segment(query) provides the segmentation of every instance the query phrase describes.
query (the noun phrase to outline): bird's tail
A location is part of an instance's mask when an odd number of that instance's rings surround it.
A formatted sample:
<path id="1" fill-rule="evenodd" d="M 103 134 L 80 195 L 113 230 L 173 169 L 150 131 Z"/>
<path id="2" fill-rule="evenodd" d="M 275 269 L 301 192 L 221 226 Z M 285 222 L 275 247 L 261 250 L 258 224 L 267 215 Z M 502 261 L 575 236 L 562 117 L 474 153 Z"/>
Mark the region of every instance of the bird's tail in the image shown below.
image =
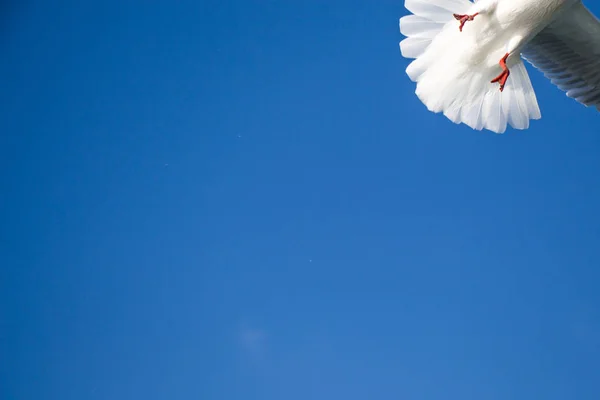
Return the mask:
<path id="1" fill-rule="evenodd" d="M 416 59 L 408 66 L 406 71 L 412 81 L 417 82 L 416 94 L 430 111 L 443 114 L 455 123 L 463 123 L 477 130 L 486 129 L 499 133 L 504 132 L 508 124 L 517 129 L 528 129 L 530 119 L 537 119 L 541 117 L 536 97 L 526 69 L 520 57 L 509 57 L 507 62 L 511 75 L 502 93 L 497 84 L 492 84 L 491 80 L 501 72 L 498 62 L 506 52 L 502 46 L 484 48 L 479 45 L 477 39 L 477 29 L 469 28 L 459 33 L 458 24 L 452 14 L 468 14 L 473 4 L 468 0 L 405 0 L 405 7 L 414 14 L 400 18 L 400 32 L 407 37 L 400 44 L 401 53 L 404 57 Z"/>

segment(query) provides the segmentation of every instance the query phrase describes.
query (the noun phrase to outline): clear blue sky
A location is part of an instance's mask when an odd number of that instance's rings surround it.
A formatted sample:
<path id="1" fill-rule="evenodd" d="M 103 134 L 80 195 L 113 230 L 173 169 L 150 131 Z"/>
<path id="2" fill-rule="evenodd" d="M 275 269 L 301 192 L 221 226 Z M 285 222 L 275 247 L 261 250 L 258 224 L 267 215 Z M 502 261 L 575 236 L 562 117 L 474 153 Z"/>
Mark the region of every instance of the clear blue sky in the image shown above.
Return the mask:
<path id="1" fill-rule="evenodd" d="M 403 399 L 414 400 L 599 399 L 600 387 L 600 114 L 571 100 L 530 68 L 544 118 L 524 132 L 510 130 L 504 135 L 472 131 L 425 111 L 404 71 L 408 62 L 399 55 L 398 18 L 406 13 L 402 1 L 309 0 L 111 1 L 98 2 L 29 0 L 1 6 L 0 169 L 0 398 L 10 400 L 72 400 Z M 589 0 L 590 9 L 600 15 L 600 4 Z"/>

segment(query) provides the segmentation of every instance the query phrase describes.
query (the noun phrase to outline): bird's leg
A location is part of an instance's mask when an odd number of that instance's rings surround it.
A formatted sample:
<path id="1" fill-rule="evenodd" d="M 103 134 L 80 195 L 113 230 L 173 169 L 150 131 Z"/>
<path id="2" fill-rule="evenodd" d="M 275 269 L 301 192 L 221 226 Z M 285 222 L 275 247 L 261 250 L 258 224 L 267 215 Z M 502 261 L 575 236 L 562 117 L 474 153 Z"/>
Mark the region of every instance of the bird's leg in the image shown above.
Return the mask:
<path id="1" fill-rule="evenodd" d="M 467 21 L 473 21 L 476 16 L 482 14 L 492 14 L 495 10 L 497 6 L 499 0 L 477 0 L 469 9 L 469 14 L 453 14 L 454 18 L 461 22 L 460 23 L 459 30 L 462 32 L 464 26 Z"/>
<path id="2" fill-rule="evenodd" d="M 459 14 L 453 14 L 454 18 L 460 22 L 459 30 L 462 32 L 465 25 L 467 21 L 473 21 L 474 19 L 479 13 L 475 13 L 471 15 Z"/>
<path id="3" fill-rule="evenodd" d="M 503 70 L 498 76 L 491 81 L 491 83 L 499 83 L 500 85 L 500 89 L 501 93 L 503 91 L 510 73 L 510 71 L 507 66 L 506 62 L 509 56 L 509 53 L 505 53 L 507 54 L 501 59 L 499 63 L 500 65 Z"/>
<path id="4" fill-rule="evenodd" d="M 521 34 L 515 34 L 508 42 L 506 48 L 506 53 L 504 57 L 500 60 L 499 64 L 503 71 L 495 78 L 490 83 L 499 83 L 501 93 L 504 89 L 510 73 L 509 69 L 507 65 L 507 60 L 511 54 L 519 54 L 521 49 L 524 42 L 524 36 Z"/>

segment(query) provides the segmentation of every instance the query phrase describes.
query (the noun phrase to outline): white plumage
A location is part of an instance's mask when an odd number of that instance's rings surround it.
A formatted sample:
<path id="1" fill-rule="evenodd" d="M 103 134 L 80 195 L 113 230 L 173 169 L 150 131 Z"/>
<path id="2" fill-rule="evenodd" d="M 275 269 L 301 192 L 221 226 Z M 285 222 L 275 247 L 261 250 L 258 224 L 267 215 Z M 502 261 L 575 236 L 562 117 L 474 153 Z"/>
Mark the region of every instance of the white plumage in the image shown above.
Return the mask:
<path id="1" fill-rule="evenodd" d="M 463 123 L 477 130 L 486 129 L 499 133 L 505 132 L 508 124 L 517 129 L 528 129 L 530 120 L 541 118 L 537 100 L 521 55 L 544 73 L 555 84 L 581 103 L 600 109 L 600 23 L 583 5 L 580 0 L 480 0 L 473 3 L 468 0 L 406 0 L 405 7 L 414 14 L 400 18 L 400 30 L 407 38 L 399 44 L 403 57 L 416 59 L 407 67 L 407 74 L 416 84 L 416 94 L 431 112 L 441 112 L 455 123 Z M 501 60 L 507 61 L 503 67 Z"/>

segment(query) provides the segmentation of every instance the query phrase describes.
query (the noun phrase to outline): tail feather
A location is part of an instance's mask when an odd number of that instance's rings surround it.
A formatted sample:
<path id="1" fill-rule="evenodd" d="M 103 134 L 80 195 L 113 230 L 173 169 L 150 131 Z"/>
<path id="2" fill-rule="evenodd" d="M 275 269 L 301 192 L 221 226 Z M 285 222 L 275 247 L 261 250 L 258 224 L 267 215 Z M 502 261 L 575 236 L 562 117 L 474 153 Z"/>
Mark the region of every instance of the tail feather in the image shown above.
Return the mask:
<path id="1" fill-rule="evenodd" d="M 410 58 L 417 58 L 423 54 L 431 42 L 430 38 L 409 37 L 400 43 L 401 52 L 405 57 Z"/>
<path id="2" fill-rule="evenodd" d="M 523 62 L 519 57 L 509 57 L 508 64 L 511 74 L 503 92 L 498 91 L 498 85 L 489 82 L 501 71 L 497 63 L 504 53 L 503 47 L 472 50 L 477 47 L 476 33 L 459 32 L 452 13 L 467 14 L 474 3 L 467 0 L 406 0 L 405 7 L 413 13 L 400 19 L 400 32 L 407 37 L 399 44 L 402 56 L 415 59 L 408 67 L 406 71 L 411 80 L 417 83 L 416 94 L 429 110 L 436 113 L 443 113 L 447 118 L 456 123 L 463 123 L 477 130 L 486 129 L 499 133 L 505 132 L 508 124 L 517 129 L 528 129 L 530 119 L 537 119 L 541 117 L 536 97 Z M 484 57 L 479 53 L 473 51 L 485 51 Z"/>
<path id="3" fill-rule="evenodd" d="M 400 30 L 402 34 L 408 37 L 415 38 L 429 39 L 432 40 L 439 32 L 444 25 L 443 23 L 435 22 L 423 17 L 415 15 L 410 15 L 400 20 Z"/>
<path id="4" fill-rule="evenodd" d="M 472 3 L 467 0 L 405 0 L 405 7 L 415 15 L 425 18 L 432 21 L 444 24 L 452 19 L 452 13 L 466 13 L 468 9 L 472 6 Z"/>

